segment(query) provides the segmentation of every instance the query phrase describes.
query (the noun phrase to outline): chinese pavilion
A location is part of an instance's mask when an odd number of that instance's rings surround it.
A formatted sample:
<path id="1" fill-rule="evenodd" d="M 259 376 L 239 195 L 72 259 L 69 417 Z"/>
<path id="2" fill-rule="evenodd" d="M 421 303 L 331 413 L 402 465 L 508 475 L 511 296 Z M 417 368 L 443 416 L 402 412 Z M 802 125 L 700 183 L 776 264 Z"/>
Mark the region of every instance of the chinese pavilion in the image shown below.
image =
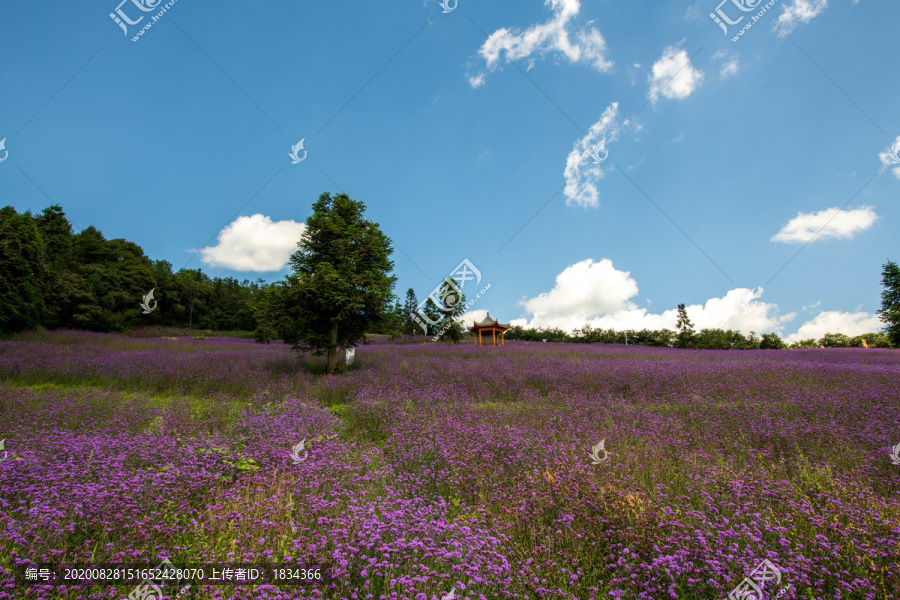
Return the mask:
<path id="1" fill-rule="evenodd" d="M 498 332 L 499 334 L 499 345 L 505 345 L 504 335 L 506 330 L 510 328 L 509 324 L 504 325 L 491 318 L 489 312 L 482 322 L 473 321 L 473 326 L 467 329 L 475 335 L 475 345 L 484 344 L 484 335 L 491 332 L 493 345 L 498 345 Z"/>

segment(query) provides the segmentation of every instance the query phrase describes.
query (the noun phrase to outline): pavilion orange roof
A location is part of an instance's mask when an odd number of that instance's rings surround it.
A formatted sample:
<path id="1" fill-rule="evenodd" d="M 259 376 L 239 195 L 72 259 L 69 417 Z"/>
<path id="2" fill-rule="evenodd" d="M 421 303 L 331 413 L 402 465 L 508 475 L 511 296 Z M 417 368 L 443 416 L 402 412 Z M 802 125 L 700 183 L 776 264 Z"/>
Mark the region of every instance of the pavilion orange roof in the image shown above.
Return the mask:
<path id="1" fill-rule="evenodd" d="M 489 312 L 482 322 L 473 321 L 473 327 L 468 328 L 469 331 L 475 331 L 481 328 L 497 328 L 503 330 L 511 328 L 509 324 L 504 325 L 500 323 L 496 320 L 491 318 Z"/>

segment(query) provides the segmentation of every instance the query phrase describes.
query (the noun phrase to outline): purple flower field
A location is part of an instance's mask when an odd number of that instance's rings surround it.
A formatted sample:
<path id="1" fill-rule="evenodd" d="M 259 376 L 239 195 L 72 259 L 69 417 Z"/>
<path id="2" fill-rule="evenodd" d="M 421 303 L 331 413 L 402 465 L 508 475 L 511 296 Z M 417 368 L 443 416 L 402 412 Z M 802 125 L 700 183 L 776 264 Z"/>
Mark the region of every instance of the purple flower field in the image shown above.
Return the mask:
<path id="1" fill-rule="evenodd" d="M 783 599 L 900 599 L 900 466 L 893 465 L 888 451 L 900 441 L 900 352 L 888 350 L 697 351 L 641 347 L 514 343 L 505 347 L 423 344 L 361 346 L 348 372 L 324 377 L 301 369 L 287 346 L 224 338 L 173 341 L 76 332 L 44 332 L 0 343 L 0 433 L 8 457 L 0 463 L 0 598 L 126 599 L 134 585 L 78 586 L 25 585 L 14 571 L 26 563 L 115 563 L 154 566 L 167 557 L 174 564 L 317 562 L 332 567 L 334 577 L 316 584 L 248 587 L 193 585 L 178 598 L 443 600 L 453 590 L 456 598 L 654 599 L 724 600 L 764 558 L 777 565 L 789 587 Z M 595 465 L 590 450 L 604 438 L 608 459 Z M 305 439 L 306 460 L 295 461 L 291 449 Z M 180 587 L 165 586 L 166 599 L 176 597 Z"/>

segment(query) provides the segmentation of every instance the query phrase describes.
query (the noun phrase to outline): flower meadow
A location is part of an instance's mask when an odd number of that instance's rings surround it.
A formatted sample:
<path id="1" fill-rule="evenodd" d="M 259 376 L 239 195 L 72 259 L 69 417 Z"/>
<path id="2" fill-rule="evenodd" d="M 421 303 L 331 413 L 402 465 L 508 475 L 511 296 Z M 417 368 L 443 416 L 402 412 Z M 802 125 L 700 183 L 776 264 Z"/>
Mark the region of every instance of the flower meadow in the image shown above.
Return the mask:
<path id="1" fill-rule="evenodd" d="M 900 352 L 888 350 L 699 351 L 627 346 L 515 343 L 503 347 L 431 344 L 364 344 L 345 373 L 319 376 L 315 362 L 300 363 L 284 344 L 257 345 L 245 339 L 170 340 L 60 331 L 28 334 L 0 344 L 0 433 L 8 457 L 0 463 L 0 599 L 123 599 L 134 585 L 25 585 L 15 568 L 28 563 L 73 562 L 156 566 L 164 558 L 175 564 L 327 564 L 330 576 L 315 584 L 234 586 L 192 584 L 179 598 L 302 599 L 684 599 L 723 600 L 763 558 L 778 566 L 789 588 L 782 599 L 900 599 L 900 471 L 887 454 L 900 440 Z M 175 598 L 180 587 L 164 586 L 166 598 Z M 305 440 L 302 462 L 291 454 Z"/>

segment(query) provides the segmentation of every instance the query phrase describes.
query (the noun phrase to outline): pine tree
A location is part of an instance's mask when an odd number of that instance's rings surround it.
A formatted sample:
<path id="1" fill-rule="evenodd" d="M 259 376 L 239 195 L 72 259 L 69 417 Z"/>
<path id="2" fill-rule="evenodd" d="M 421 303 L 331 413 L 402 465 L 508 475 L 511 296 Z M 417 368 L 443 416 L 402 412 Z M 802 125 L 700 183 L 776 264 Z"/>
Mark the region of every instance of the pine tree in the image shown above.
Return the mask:
<path id="1" fill-rule="evenodd" d="M 288 261 L 295 274 L 289 276 L 283 295 L 285 331 L 284 341 L 293 344 L 292 349 L 301 354 L 327 355 L 326 373 L 336 372 L 338 348 L 350 348 L 364 341 L 366 332 L 379 323 L 393 299 L 393 287 L 397 279 L 389 274 L 394 265 L 389 257 L 393 250 L 390 239 L 382 232 L 378 224 L 365 218 L 365 204 L 351 199 L 345 194 L 331 195 L 324 192 L 313 206 L 313 214 L 306 220 L 306 228 L 295 252 Z"/>
<path id="2" fill-rule="evenodd" d="M 894 347 L 900 347 L 900 268 L 895 261 L 889 261 L 883 265 L 882 276 L 882 284 L 884 288 L 881 294 L 881 308 L 877 313 L 885 324 L 884 329 Z"/>
<path id="3" fill-rule="evenodd" d="M 693 346 L 692 342 L 694 337 L 693 326 L 687 314 L 685 304 L 678 304 L 677 327 L 679 329 L 678 338 L 678 346 L 682 348 L 687 348 Z"/>
<path id="4" fill-rule="evenodd" d="M 412 338 L 416 333 L 419 327 L 413 316 L 417 312 L 419 304 L 413 289 L 409 288 L 406 293 L 405 301 L 403 307 L 402 333 Z"/>

